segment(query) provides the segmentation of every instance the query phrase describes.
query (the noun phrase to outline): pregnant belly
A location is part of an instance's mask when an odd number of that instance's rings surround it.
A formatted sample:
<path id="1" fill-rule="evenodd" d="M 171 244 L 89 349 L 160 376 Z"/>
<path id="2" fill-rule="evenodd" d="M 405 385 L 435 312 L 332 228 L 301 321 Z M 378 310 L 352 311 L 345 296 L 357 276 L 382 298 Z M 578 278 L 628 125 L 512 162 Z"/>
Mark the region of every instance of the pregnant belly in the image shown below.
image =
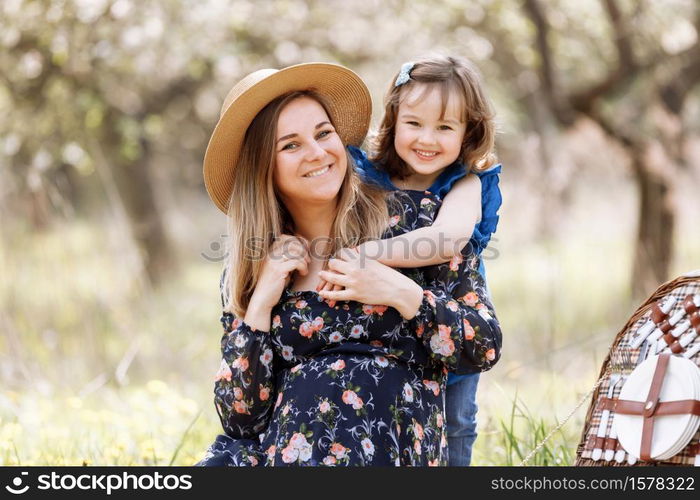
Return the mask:
<path id="1" fill-rule="evenodd" d="M 278 392 L 275 413 L 279 412 L 280 416 L 285 416 L 291 409 L 285 409 L 285 403 L 294 400 L 296 406 L 302 406 L 309 410 L 316 406 L 326 409 L 324 402 L 337 405 L 341 408 L 348 406 L 354 409 L 368 411 L 377 405 L 377 393 L 381 386 L 382 399 L 390 399 L 401 395 L 405 384 L 409 384 L 421 378 L 423 367 L 412 366 L 402 361 L 388 358 L 382 355 L 354 355 L 327 353 L 310 359 L 282 372 L 278 381 Z"/>
<path id="2" fill-rule="evenodd" d="M 270 424 L 261 442 L 263 449 L 268 455 L 269 464 L 279 465 L 292 464 L 313 465 L 335 460 L 347 460 L 354 464 L 391 465 L 407 457 L 399 451 L 423 446 L 436 457 L 442 452 L 442 424 L 444 416 L 444 375 L 436 369 L 402 362 L 381 356 L 341 355 L 317 356 L 281 372 L 277 381 L 278 393 Z M 431 422 L 440 422 L 440 426 L 428 432 Z M 423 436 L 416 446 L 416 435 Z"/>

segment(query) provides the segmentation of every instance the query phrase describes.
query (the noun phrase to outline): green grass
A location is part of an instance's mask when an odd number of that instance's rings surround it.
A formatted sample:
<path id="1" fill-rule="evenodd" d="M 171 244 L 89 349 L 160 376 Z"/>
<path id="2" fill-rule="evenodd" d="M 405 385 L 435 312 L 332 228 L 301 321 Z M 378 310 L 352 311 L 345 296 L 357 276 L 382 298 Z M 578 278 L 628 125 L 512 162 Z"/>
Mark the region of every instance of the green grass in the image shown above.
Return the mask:
<path id="1" fill-rule="evenodd" d="M 126 389 L 104 389 L 93 395 L 82 398 L 77 396 L 64 397 L 53 395 L 49 397 L 36 393 L 3 393 L 2 398 L 3 415 L 0 419 L 0 463 L 7 465 L 37 465 L 42 464 L 65 465 L 154 465 L 191 464 L 200 458 L 208 441 L 213 439 L 212 432 L 218 424 L 215 414 L 204 416 L 200 404 L 184 396 L 160 380 L 152 380 L 139 386 Z"/>
<path id="2" fill-rule="evenodd" d="M 181 268 L 158 290 L 149 290 L 138 281 L 138 271 L 118 229 L 109 224 L 76 221 L 57 224 L 51 231 L 37 235 L 19 224 L 0 228 L 0 435 L 0 465 L 56 464 L 185 465 L 198 461 L 221 428 L 212 403 L 213 375 L 218 365 L 220 331 L 218 285 L 220 265 L 201 258 L 198 253 L 208 247 L 201 236 L 180 251 Z M 616 237 L 566 238 L 537 245 L 503 237 L 499 244 L 500 258 L 488 262 L 489 283 L 505 334 L 503 360 L 490 372 L 482 375 L 479 390 L 479 435 L 474 452 L 475 465 L 517 465 L 593 385 L 597 371 L 615 333 L 635 308 L 628 296 L 629 245 L 624 235 Z M 532 458 L 531 465 L 566 465 L 572 463 L 583 423 L 586 405 Z M 698 249 L 694 242 L 685 242 L 679 254 L 689 261 L 675 264 L 685 270 Z"/>
<path id="3" fill-rule="evenodd" d="M 508 419 L 501 419 L 497 440 L 499 445 L 497 449 L 503 457 L 497 462 L 502 465 L 512 466 L 521 464 L 535 466 L 570 465 L 575 457 L 571 446 L 577 436 L 567 435 L 564 430 L 560 429 L 551 434 L 558 425 L 560 421 L 533 416 L 525 404 L 517 398 L 513 400 L 511 413 Z"/>

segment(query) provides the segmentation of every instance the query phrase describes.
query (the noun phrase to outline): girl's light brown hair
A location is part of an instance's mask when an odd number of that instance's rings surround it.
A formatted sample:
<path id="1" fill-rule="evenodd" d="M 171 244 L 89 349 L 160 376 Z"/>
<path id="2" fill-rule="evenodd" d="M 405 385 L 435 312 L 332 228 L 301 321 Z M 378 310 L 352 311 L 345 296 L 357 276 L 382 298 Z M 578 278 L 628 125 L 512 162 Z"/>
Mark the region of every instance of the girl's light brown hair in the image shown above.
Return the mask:
<path id="1" fill-rule="evenodd" d="M 234 171 L 233 187 L 228 206 L 228 233 L 230 238 L 222 288 L 224 305 L 224 310 L 243 318 L 260 275 L 271 244 L 284 233 L 291 234 L 294 230 L 294 223 L 276 192 L 273 181 L 273 172 L 275 165 L 275 141 L 279 116 L 281 112 L 291 101 L 303 97 L 313 98 L 323 107 L 332 123 L 332 117 L 325 97 L 313 91 L 296 91 L 279 97 L 270 102 L 252 121 L 246 132 L 237 167 Z M 386 194 L 378 188 L 361 183 L 351 163 L 352 159 L 348 154 L 348 167 L 338 194 L 337 212 L 330 236 L 330 248 L 326 249 L 327 255 L 333 255 L 343 247 L 353 247 L 366 240 L 380 238 L 388 224 L 388 214 Z"/>
<path id="2" fill-rule="evenodd" d="M 466 123 L 466 129 L 458 159 L 467 167 L 468 171 L 484 171 L 493 165 L 496 160 L 494 152 L 495 132 L 494 114 L 481 80 L 478 70 L 466 59 L 459 57 L 435 56 L 416 61 L 410 71 L 410 79 L 399 87 L 394 84 L 399 73 L 395 74 L 385 97 L 385 109 L 383 118 L 373 144 L 372 160 L 392 177 L 405 178 L 413 172 L 410 166 L 399 157 L 394 146 L 394 140 L 399 107 L 402 101 L 410 91 L 419 85 L 427 86 L 419 98 L 436 86 L 440 91 L 442 103 L 441 119 L 443 118 L 450 96 L 457 95 L 462 105 L 462 121 Z"/>

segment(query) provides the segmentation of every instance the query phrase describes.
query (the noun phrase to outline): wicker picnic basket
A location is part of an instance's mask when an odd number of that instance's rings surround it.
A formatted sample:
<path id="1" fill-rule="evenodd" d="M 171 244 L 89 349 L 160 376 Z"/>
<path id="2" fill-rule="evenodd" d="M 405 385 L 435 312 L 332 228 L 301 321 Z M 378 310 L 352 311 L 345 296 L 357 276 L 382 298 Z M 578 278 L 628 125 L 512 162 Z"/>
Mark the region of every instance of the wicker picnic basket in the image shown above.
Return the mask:
<path id="1" fill-rule="evenodd" d="M 645 351 L 642 346 L 632 347 L 638 330 L 650 320 L 655 309 L 659 313 L 658 307 L 671 297 L 677 299 L 665 318 L 670 317 L 682 310 L 689 297 L 700 293 L 700 270 L 681 276 L 662 285 L 641 305 L 615 337 L 611 347 L 602 365 L 599 376 L 602 381 L 593 394 L 587 413 L 574 464 L 578 466 L 639 466 L 672 465 L 687 466 L 696 463 L 696 455 L 700 455 L 700 430 L 696 431 L 689 443 L 681 452 L 664 461 L 605 460 L 605 456 L 594 461 L 594 448 L 604 449 L 612 450 L 619 454 L 624 451 L 615 438 L 608 438 L 601 440 L 598 436 L 604 409 L 611 410 L 611 398 L 607 398 L 610 384 L 613 360 L 624 358 L 631 359 L 634 364 L 640 364 Z M 699 334 L 685 347 L 684 352 L 692 351 L 700 342 Z M 687 357 L 700 367 L 700 351 Z M 617 398 L 623 384 L 613 385 L 612 399 Z M 613 418 L 609 418 L 604 435 L 611 436 Z M 674 339 L 669 335 L 665 341 L 671 344 Z M 677 345 L 674 350 L 682 355 Z M 613 453 L 609 451 L 608 457 Z"/>

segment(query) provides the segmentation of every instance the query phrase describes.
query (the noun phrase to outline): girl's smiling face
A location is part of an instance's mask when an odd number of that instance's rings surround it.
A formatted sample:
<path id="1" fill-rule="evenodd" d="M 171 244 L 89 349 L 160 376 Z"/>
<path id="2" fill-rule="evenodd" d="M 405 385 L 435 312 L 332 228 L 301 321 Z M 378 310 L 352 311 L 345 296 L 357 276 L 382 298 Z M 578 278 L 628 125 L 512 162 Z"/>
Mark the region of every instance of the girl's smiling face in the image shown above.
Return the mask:
<path id="1" fill-rule="evenodd" d="M 394 146 L 399 157 L 409 165 L 413 173 L 409 178 L 410 186 L 426 189 L 430 186 L 444 168 L 455 162 L 459 156 L 466 130 L 466 121 L 462 115 L 462 100 L 454 92 L 450 93 L 443 109 L 443 102 L 440 90 L 437 86 L 429 86 L 425 84 L 418 84 L 409 89 L 399 104 L 394 140 Z"/>
<path id="2" fill-rule="evenodd" d="M 278 119 L 275 149 L 275 167 L 273 173 L 274 183 L 283 202 L 289 204 L 329 202 L 337 197 L 347 170 L 347 157 L 344 146 L 323 107 L 315 100 L 309 97 L 300 97 L 287 104 L 281 112 Z"/>

